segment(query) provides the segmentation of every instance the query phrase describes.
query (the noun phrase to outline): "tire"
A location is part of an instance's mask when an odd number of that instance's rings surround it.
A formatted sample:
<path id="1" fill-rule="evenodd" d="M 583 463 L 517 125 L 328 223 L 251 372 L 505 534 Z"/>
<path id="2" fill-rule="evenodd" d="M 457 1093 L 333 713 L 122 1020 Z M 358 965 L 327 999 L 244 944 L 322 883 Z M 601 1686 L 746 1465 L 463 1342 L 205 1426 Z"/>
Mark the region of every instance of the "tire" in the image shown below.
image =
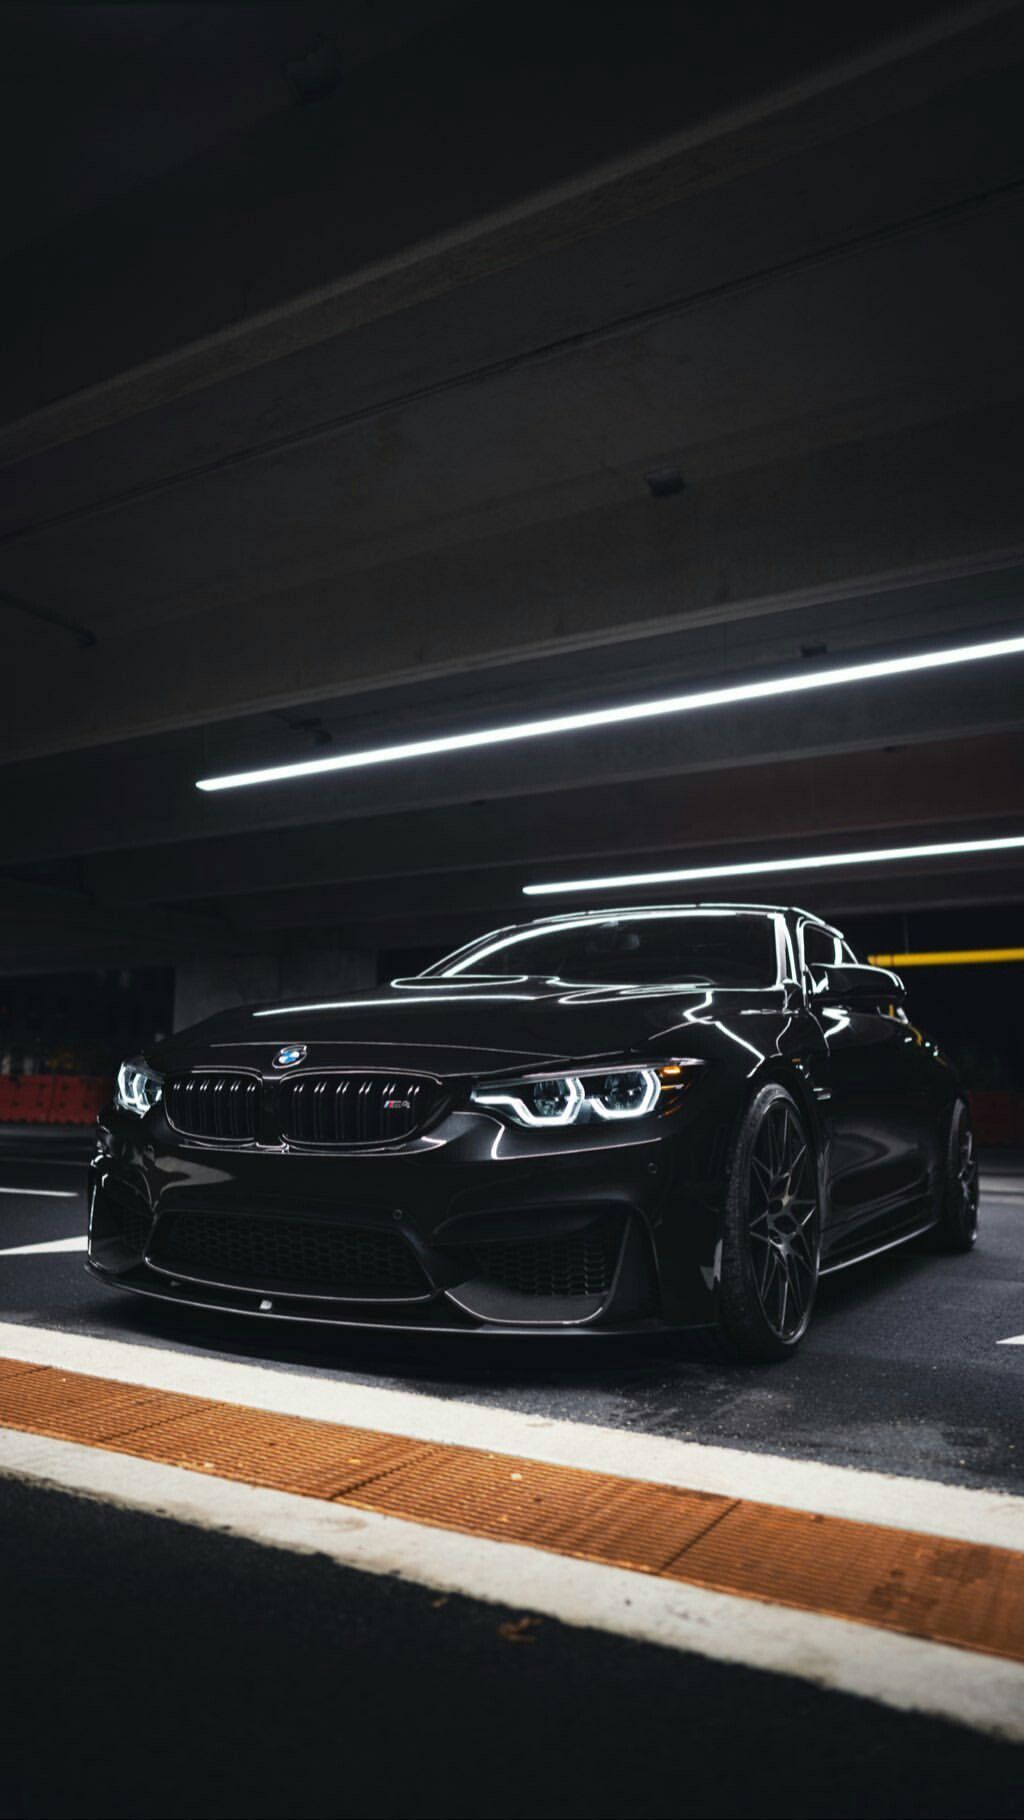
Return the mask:
<path id="1" fill-rule="evenodd" d="M 719 1331 L 732 1353 L 754 1362 L 787 1358 L 797 1349 L 809 1325 L 818 1283 L 821 1226 L 818 1157 L 806 1120 L 792 1095 L 779 1083 L 770 1083 L 757 1092 L 743 1117 L 732 1151 L 724 1217 L 719 1296 Z"/>
<path id="2" fill-rule="evenodd" d="M 973 1249 L 978 1235 L 978 1165 L 974 1147 L 974 1136 L 969 1109 L 964 1099 L 958 1099 L 953 1108 L 947 1145 L 945 1169 L 937 1197 L 937 1221 L 931 1237 L 932 1248 L 946 1254 L 967 1253 Z"/>

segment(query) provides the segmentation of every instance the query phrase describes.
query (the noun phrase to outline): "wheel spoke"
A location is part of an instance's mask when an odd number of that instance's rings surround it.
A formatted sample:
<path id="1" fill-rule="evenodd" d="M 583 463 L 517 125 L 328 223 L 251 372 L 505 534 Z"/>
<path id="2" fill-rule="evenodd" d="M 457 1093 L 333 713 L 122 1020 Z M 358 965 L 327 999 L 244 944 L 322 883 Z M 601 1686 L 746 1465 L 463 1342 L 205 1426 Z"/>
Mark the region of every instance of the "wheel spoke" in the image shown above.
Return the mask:
<path id="1" fill-rule="evenodd" d="M 771 1121 L 771 1133 L 775 1139 L 775 1179 L 779 1179 L 782 1172 L 782 1160 L 786 1154 L 786 1106 L 782 1108 L 782 1114 Z"/>
<path id="2" fill-rule="evenodd" d="M 795 1254 L 790 1254 L 787 1264 L 787 1278 L 791 1300 L 793 1305 L 793 1324 L 798 1326 L 803 1315 L 805 1304 L 805 1290 Z"/>
<path id="3" fill-rule="evenodd" d="M 758 1288 L 758 1292 L 762 1305 L 766 1307 L 768 1295 L 768 1286 L 774 1274 L 777 1254 L 775 1245 L 769 1243 L 766 1253 L 762 1272 Z"/>
<path id="4" fill-rule="evenodd" d="M 778 1322 L 778 1332 L 784 1335 L 786 1326 L 786 1316 L 789 1293 L 789 1285 L 788 1274 L 783 1263 L 783 1267 L 779 1273 L 779 1281 L 781 1286 L 780 1307 Z"/>
<path id="5" fill-rule="evenodd" d="M 792 1254 L 794 1258 L 803 1267 L 813 1272 L 815 1261 L 815 1249 L 811 1242 L 808 1232 L 804 1226 L 798 1225 L 795 1230 L 794 1237 L 799 1249 L 794 1249 Z"/>
<path id="6" fill-rule="evenodd" d="M 807 1148 L 804 1144 L 797 1152 L 795 1157 L 790 1160 L 787 1170 L 787 1178 L 791 1186 L 798 1169 L 802 1169 L 807 1153 Z"/>
<path id="7" fill-rule="evenodd" d="M 788 1299 L 788 1272 L 785 1254 L 781 1251 L 777 1251 L 775 1263 L 775 1283 L 779 1306 L 779 1317 L 780 1327 L 783 1321 L 786 1303 Z"/>
<path id="8" fill-rule="evenodd" d="M 773 1184 L 778 1177 L 780 1160 L 777 1121 L 774 1108 L 772 1108 L 766 1121 L 766 1129 L 769 1167 Z"/>
<path id="9" fill-rule="evenodd" d="M 752 1158 L 752 1168 L 756 1172 L 758 1181 L 767 1202 L 771 1197 L 772 1181 L 772 1174 L 770 1168 L 755 1154 Z"/>

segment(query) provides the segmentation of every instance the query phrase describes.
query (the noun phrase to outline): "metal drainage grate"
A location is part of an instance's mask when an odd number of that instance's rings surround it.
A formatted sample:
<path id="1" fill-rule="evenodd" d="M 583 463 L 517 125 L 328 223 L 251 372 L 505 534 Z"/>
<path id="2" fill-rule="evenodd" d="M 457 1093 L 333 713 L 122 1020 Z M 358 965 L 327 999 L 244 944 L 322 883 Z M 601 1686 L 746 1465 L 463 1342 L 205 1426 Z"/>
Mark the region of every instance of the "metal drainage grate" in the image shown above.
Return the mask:
<path id="1" fill-rule="evenodd" d="M 430 1443 L 0 1359 L 0 1425 L 105 1447 L 116 1452 L 322 1499 L 403 1519 L 655 1575 L 713 1590 L 1024 1662 L 1024 1553 L 1009 1548 L 924 1534 L 444 1443 Z"/>

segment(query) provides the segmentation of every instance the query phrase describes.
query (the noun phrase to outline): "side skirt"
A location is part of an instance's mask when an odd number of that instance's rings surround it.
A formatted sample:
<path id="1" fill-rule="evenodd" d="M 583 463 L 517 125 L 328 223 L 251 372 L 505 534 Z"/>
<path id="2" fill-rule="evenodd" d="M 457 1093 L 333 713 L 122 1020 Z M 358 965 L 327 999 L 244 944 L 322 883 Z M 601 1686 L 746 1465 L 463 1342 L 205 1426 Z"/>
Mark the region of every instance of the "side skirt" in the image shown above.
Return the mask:
<path id="1" fill-rule="evenodd" d="M 871 1245 L 866 1249 L 856 1251 L 820 1267 L 819 1276 L 823 1278 L 853 1265 L 859 1264 L 909 1242 L 933 1229 L 938 1223 L 934 1217 L 880 1244 Z"/>

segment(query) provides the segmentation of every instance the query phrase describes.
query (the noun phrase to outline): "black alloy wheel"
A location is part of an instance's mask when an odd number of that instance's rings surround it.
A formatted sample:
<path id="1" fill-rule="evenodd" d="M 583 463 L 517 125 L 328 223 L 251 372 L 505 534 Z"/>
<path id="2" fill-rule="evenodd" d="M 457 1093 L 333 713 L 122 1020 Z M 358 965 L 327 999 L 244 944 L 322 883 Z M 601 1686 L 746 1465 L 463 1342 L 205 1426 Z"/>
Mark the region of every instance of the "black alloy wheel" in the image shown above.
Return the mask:
<path id="1" fill-rule="evenodd" d="M 797 1102 L 781 1084 L 773 1083 L 759 1090 L 742 1121 L 733 1151 L 723 1235 L 720 1292 L 720 1326 L 733 1349 L 746 1359 L 769 1360 L 786 1357 L 797 1347 L 809 1324 L 818 1284 L 820 1243 L 820 1204 L 817 1151 Z"/>
<path id="2" fill-rule="evenodd" d="M 953 1109 L 948 1142 L 945 1172 L 939 1188 L 937 1225 L 934 1230 L 935 1248 L 948 1253 L 966 1253 L 974 1247 L 978 1232 L 979 1172 L 970 1112 L 965 1100 L 958 1099 Z"/>

